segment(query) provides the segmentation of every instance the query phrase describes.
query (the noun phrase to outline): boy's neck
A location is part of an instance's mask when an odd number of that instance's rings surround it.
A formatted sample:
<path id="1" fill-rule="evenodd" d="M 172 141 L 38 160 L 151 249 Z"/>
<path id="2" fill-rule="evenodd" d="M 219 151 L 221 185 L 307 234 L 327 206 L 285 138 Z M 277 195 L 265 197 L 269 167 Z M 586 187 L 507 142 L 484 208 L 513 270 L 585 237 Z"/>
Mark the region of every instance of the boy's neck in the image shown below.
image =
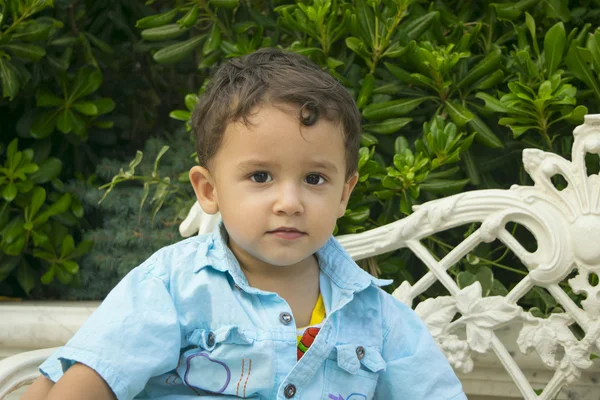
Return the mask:
<path id="1" fill-rule="evenodd" d="M 319 285 L 320 270 L 316 256 L 312 255 L 296 264 L 285 266 L 275 266 L 267 263 L 237 249 L 235 244 L 228 240 L 228 246 L 235 255 L 250 286 L 264 291 L 276 293 L 288 302 L 297 320 L 305 320 L 302 316 L 310 318 L 310 314 L 320 292 Z M 307 302 L 311 310 L 302 310 L 301 302 Z"/>

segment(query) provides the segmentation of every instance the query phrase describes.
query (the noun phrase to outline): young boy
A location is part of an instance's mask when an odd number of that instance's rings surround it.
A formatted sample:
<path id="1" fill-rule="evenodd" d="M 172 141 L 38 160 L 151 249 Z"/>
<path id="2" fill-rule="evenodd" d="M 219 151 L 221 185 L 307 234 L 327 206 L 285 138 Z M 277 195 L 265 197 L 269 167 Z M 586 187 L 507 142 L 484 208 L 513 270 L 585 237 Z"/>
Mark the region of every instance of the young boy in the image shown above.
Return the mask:
<path id="1" fill-rule="evenodd" d="M 124 278 L 72 339 L 40 366 L 42 374 L 23 399 L 151 399 L 225 398 L 359 400 L 367 399 L 446 400 L 466 399 L 458 380 L 422 322 L 408 309 L 378 287 L 391 282 L 375 279 L 358 267 L 331 235 L 337 219 L 342 216 L 358 178 L 357 163 L 361 130 L 360 116 L 351 96 L 338 82 L 302 56 L 273 49 L 264 49 L 221 66 L 193 114 L 193 123 L 200 165 L 192 168 L 189 175 L 201 208 L 210 215 L 220 211 L 223 220 L 213 234 L 194 237 L 160 250 Z"/>

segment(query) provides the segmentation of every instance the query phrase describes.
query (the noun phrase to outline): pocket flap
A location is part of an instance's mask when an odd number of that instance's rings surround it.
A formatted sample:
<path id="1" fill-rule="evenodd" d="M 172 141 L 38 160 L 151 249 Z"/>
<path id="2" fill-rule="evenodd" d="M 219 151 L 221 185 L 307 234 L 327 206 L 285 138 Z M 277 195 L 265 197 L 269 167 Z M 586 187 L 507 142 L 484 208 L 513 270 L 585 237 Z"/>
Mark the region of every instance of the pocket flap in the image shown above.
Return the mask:
<path id="1" fill-rule="evenodd" d="M 236 326 L 223 326 L 214 330 L 206 329 L 195 329 L 188 337 L 188 342 L 189 344 L 198 346 L 206 350 L 212 350 L 217 345 L 223 343 L 227 343 L 243 345 L 251 345 L 254 341 L 255 335 L 253 332 L 246 330 L 242 330 Z"/>
<path id="2" fill-rule="evenodd" d="M 339 367 L 351 374 L 355 374 L 360 368 L 361 364 L 367 369 L 373 372 L 377 372 L 386 368 L 387 364 L 383 358 L 378 348 L 370 346 L 364 346 L 362 351 L 363 355 L 362 359 L 359 359 L 357 349 L 362 346 L 359 344 L 345 344 L 336 346 L 337 354 L 337 363 Z"/>

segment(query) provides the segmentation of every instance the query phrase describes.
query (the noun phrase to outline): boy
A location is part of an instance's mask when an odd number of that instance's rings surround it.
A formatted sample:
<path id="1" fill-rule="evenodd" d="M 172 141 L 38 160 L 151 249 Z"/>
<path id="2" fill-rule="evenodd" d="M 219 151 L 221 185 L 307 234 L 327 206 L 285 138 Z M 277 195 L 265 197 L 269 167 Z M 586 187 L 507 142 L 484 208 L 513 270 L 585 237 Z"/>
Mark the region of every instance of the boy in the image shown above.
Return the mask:
<path id="1" fill-rule="evenodd" d="M 301 56 L 272 49 L 263 49 L 240 59 L 235 59 L 220 68 L 194 112 L 193 123 L 200 165 L 192 168 L 189 175 L 201 208 L 210 215 L 220 211 L 223 220 L 213 234 L 194 237 L 158 251 L 121 281 L 73 338 L 39 367 L 44 376 L 37 380 L 23 399 L 146 399 L 228 398 L 358 400 L 366 399 L 465 400 L 461 385 L 421 321 L 412 312 L 378 287 L 390 283 L 375 279 L 359 268 L 331 235 L 337 219 L 342 216 L 358 178 L 357 167 L 361 118 L 351 96 L 337 81 Z"/>

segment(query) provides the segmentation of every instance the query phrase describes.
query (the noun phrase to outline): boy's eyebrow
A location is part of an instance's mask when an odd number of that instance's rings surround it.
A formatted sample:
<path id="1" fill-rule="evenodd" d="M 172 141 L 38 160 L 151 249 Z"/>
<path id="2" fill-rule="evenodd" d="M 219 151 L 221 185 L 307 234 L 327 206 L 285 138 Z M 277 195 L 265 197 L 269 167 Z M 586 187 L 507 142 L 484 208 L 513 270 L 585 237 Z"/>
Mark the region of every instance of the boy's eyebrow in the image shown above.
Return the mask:
<path id="1" fill-rule="evenodd" d="M 321 160 L 323 161 L 315 161 L 310 163 L 311 166 L 314 166 L 320 168 L 329 170 L 334 172 L 338 172 L 337 168 L 334 163 L 331 162 L 326 160 Z"/>
<path id="2" fill-rule="evenodd" d="M 244 170 L 252 168 L 257 168 L 278 167 L 279 163 L 268 162 L 257 160 L 246 160 L 237 164 L 236 167 L 238 169 Z M 326 160 L 318 160 L 306 163 L 312 167 L 319 168 L 329 170 L 337 174 L 338 170 L 334 163 Z"/>

